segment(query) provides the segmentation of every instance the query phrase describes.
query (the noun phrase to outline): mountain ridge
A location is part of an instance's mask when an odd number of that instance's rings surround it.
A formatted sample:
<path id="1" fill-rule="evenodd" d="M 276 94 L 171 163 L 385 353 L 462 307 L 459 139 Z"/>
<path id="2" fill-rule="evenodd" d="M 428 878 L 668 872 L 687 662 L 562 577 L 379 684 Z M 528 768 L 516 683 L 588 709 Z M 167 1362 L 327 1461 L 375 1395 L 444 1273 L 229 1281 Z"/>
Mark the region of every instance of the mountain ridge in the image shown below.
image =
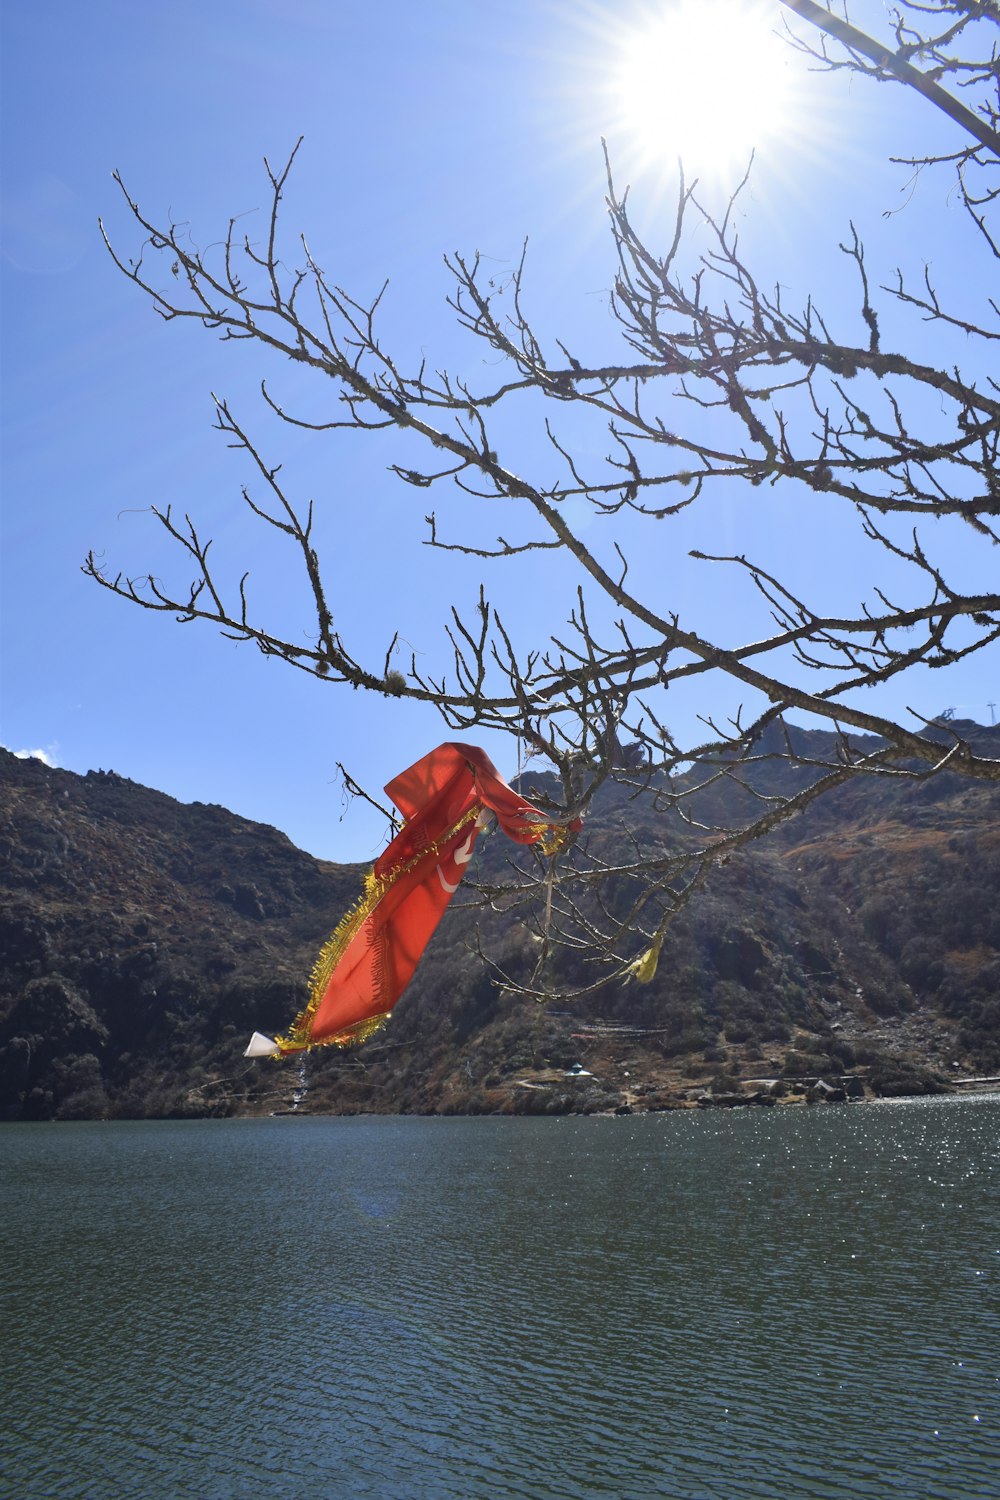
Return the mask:
<path id="1" fill-rule="evenodd" d="M 671 1107 L 759 1093 L 749 1080 L 775 1077 L 794 1098 L 846 1079 L 869 1095 L 944 1089 L 955 1074 L 1000 1072 L 1000 789 L 946 772 L 932 778 L 860 777 L 824 797 L 770 839 L 733 858 L 671 929 L 652 985 L 614 987 L 562 1011 L 522 999 L 495 984 L 476 944 L 516 979 L 534 964 L 533 940 L 519 917 L 458 908 L 448 914 L 385 1034 L 354 1052 L 313 1052 L 303 1065 L 246 1062 L 241 1054 L 251 1029 L 282 1030 L 302 1005 L 315 952 L 358 893 L 363 866 L 332 864 L 298 850 L 284 834 L 210 804 L 184 803 L 107 771 L 78 775 L 0 751 L 0 1119 L 109 1118 L 256 1113 L 296 1108 L 325 1112 L 558 1112 Z M 627 802 L 619 788 L 595 807 L 588 834 L 613 849 L 623 809 L 644 839 L 681 837 L 642 800 Z M 978 745 L 1000 756 L 1000 730 L 955 721 L 940 730 L 974 736 Z M 793 774 L 773 760 L 759 772 L 775 788 Z M 705 811 L 726 812 L 724 785 L 706 794 Z M 804 749 L 826 752 L 822 731 L 801 731 Z M 499 841 L 485 841 L 479 867 L 496 865 Z"/>

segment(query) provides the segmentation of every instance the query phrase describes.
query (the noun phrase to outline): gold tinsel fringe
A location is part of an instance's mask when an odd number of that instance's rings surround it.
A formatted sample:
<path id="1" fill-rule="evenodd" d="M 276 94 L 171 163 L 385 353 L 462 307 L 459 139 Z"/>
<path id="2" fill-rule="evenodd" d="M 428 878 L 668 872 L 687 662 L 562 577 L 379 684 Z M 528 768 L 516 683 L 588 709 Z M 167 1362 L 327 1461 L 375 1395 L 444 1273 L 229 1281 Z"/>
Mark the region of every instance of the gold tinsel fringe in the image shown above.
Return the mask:
<path id="1" fill-rule="evenodd" d="M 389 1018 L 389 1011 L 367 1018 L 332 1036 L 314 1042 L 311 1035 L 312 1023 L 334 971 L 352 941 L 389 889 L 426 859 L 437 856 L 445 846 L 478 816 L 481 807 L 477 804 L 470 809 L 441 837 L 421 850 L 403 865 L 390 870 L 380 877 L 371 870 L 365 874 L 363 895 L 345 914 L 318 954 L 310 975 L 310 993 L 306 1006 L 296 1017 L 287 1034 L 275 1038 L 276 1048 L 285 1053 L 311 1049 L 318 1046 L 331 1045 L 346 1047 L 360 1044 L 384 1028 Z"/>
<path id="2" fill-rule="evenodd" d="M 570 829 L 566 826 L 550 825 L 540 836 L 537 842 L 543 854 L 548 858 L 552 858 L 566 846 L 570 838 Z"/>

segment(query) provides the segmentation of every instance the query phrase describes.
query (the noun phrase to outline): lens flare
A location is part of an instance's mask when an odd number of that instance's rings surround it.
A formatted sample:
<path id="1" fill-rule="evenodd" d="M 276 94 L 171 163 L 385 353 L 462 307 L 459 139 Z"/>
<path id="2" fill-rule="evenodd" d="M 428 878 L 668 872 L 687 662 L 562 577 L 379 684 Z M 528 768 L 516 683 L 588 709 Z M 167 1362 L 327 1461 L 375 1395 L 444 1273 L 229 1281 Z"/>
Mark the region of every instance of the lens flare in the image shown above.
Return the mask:
<path id="1" fill-rule="evenodd" d="M 722 174 L 746 163 L 752 151 L 782 130 L 789 113 L 790 48 L 778 37 L 775 7 L 735 0 L 680 0 L 645 15 L 620 41 L 611 84 L 615 100 L 616 132 L 626 133 L 643 157 L 670 161 L 681 156 L 687 170 Z"/>

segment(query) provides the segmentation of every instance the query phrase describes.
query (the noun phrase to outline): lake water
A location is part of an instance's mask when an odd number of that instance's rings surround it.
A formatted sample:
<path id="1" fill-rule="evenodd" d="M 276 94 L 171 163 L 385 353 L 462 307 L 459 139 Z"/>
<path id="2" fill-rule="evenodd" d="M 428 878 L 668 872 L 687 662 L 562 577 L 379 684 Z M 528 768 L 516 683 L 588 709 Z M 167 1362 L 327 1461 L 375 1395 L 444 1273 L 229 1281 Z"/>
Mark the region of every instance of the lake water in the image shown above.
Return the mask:
<path id="1" fill-rule="evenodd" d="M 581 1500 L 736 1500 L 779 1496 L 856 1500 L 988 1500 L 1000 1491 L 1000 1097 L 838 1107 L 674 1114 L 618 1119 L 333 1119 L 7 1126 L 0 1128 L 0 1379 L 3 1385 L 0 1490 L 4 1500 L 447 1500 Z"/>

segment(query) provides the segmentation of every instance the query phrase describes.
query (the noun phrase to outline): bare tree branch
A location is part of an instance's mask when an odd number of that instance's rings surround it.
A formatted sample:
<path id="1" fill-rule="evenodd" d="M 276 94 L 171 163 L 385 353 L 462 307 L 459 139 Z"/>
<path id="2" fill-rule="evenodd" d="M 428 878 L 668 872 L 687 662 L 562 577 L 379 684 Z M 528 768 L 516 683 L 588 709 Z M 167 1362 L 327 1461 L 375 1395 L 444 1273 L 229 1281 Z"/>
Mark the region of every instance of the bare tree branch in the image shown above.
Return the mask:
<path id="1" fill-rule="evenodd" d="M 188 623 L 202 621 L 327 683 L 434 705 L 450 732 L 499 731 L 529 756 L 536 803 L 567 823 L 586 813 L 598 792 L 621 796 L 626 859 L 585 832 L 552 862 L 526 859 L 483 895 L 488 901 L 526 906 L 539 948 L 530 993 L 566 992 L 555 974 L 562 953 L 587 975 L 574 992 L 649 972 L 673 916 L 703 889 L 717 866 L 853 776 L 931 777 L 947 771 L 1000 782 L 1000 766 L 923 708 L 903 721 L 885 709 L 882 690 L 919 666 L 946 670 L 1000 639 L 1000 599 L 993 564 L 999 514 L 1000 387 L 992 374 L 1000 304 L 989 286 L 966 288 L 962 304 L 926 270 L 919 285 L 896 266 L 873 271 L 857 224 L 834 229 L 846 275 L 835 315 L 810 294 L 796 304 L 774 265 L 759 273 L 735 233 L 743 183 L 720 214 L 682 177 L 662 250 L 649 243 L 607 164 L 607 208 L 612 247 L 610 304 L 620 348 L 589 351 L 574 330 L 551 333 L 532 316 L 528 248 L 499 276 L 474 256 L 447 256 L 448 303 L 460 329 L 490 355 L 479 384 L 422 363 L 409 369 L 383 335 L 388 288 L 363 303 L 327 274 L 303 237 L 286 239 L 279 210 L 300 142 L 279 170 L 265 163 L 270 198 L 260 241 L 235 217 L 213 249 L 201 251 L 185 225 L 148 216 L 117 178 L 140 248 L 131 258 L 106 239 L 115 262 L 166 322 L 197 325 L 232 343 L 250 340 L 277 369 L 260 386 L 268 415 L 336 444 L 341 432 L 401 435 L 389 469 L 417 498 L 429 548 L 514 574 L 530 554 L 551 553 L 553 588 L 567 590 L 546 638 L 518 644 L 516 592 L 503 614 L 480 582 L 470 602 L 450 606 L 436 657 L 402 656 L 405 617 L 388 620 L 384 638 L 355 640 L 321 556 L 331 495 L 300 502 L 224 397 L 216 398 L 216 426 L 248 470 L 244 513 L 295 556 L 301 579 L 297 622 L 278 628 L 256 612 L 254 581 L 241 565 L 228 571 L 193 518 L 166 507 L 151 510 L 185 568 L 182 582 L 112 571 L 91 552 L 83 570 L 117 597 Z M 783 1 L 815 30 L 808 48 L 819 65 L 912 86 L 968 133 L 967 145 L 916 164 L 954 167 L 972 235 L 995 251 L 998 62 L 996 5 L 906 4 L 894 13 L 889 40 L 875 41 L 824 6 Z M 750 625 L 735 639 L 724 611 L 708 607 L 698 623 L 672 606 L 669 588 L 643 585 L 643 527 L 666 558 L 663 536 L 682 514 L 710 525 L 714 497 L 738 495 L 750 529 L 777 492 L 851 532 L 856 564 L 821 592 L 754 532 L 752 545 L 683 547 L 714 587 L 744 600 Z M 300 414 L 278 388 L 284 360 L 315 377 L 322 404 Z M 980 567 L 978 588 L 955 579 L 940 538 L 960 527 Z M 678 736 L 666 723 L 677 692 L 698 690 L 698 738 Z M 808 751 L 788 714 L 827 726 L 824 752 Z M 628 819 L 631 798 L 657 808 L 658 834 L 639 833 Z M 942 332 L 962 334 L 968 362 L 962 370 L 934 342 Z M 768 770 L 779 761 L 800 773 L 796 792 L 775 791 Z M 720 693 L 736 687 L 744 706 L 721 718 Z M 380 805 L 344 770 L 347 791 Z M 515 454 L 510 433 L 534 434 Z M 966 92 L 959 105 L 940 81 Z"/>

